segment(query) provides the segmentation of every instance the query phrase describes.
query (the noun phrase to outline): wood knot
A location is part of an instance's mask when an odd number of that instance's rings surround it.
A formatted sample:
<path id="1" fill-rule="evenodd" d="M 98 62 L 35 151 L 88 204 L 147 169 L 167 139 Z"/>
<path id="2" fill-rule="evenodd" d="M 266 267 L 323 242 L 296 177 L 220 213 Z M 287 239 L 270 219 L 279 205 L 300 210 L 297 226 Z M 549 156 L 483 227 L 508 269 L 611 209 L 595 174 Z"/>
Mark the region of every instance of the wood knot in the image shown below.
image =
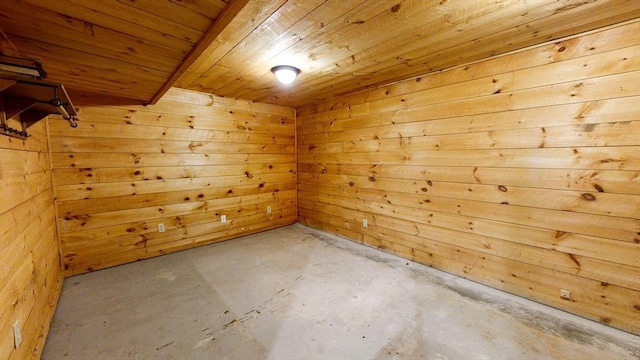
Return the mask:
<path id="1" fill-rule="evenodd" d="M 596 198 L 593 194 L 587 193 L 583 193 L 582 196 L 583 199 L 589 201 L 595 201 L 596 199 Z"/>
<path id="2" fill-rule="evenodd" d="M 139 241 L 134 244 L 134 246 L 139 247 L 146 247 L 147 243 L 147 239 L 143 239 Z"/>
<path id="3" fill-rule="evenodd" d="M 371 176 L 370 178 L 369 176 L 369 181 L 371 182 L 375 182 L 376 181 L 375 177 Z"/>
<path id="4" fill-rule="evenodd" d="M 555 238 L 558 239 L 566 235 L 567 233 L 568 232 L 560 231 L 556 231 Z"/>
<path id="5" fill-rule="evenodd" d="M 429 190 L 425 187 L 422 187 L 421 190 L 422 192 L 426 192 Z"/>
<path id="6" fill-rule="evenodd" d="M 506 187 L 503 185 L 499 185 L 498 187 L 499 191 L 503 192 L 507 192 L 508 191 L 507 187 Z"/>

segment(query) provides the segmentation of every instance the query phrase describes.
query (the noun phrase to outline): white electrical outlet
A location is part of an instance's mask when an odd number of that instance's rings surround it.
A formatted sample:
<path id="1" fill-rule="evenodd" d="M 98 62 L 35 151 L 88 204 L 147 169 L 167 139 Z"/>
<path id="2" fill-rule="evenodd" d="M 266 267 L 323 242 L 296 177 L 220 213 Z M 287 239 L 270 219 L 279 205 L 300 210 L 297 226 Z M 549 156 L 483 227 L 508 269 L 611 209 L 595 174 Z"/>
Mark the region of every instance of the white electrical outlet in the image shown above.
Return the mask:
<path id="1" fill-rule="evenodd" d="M 272 213 L 272 208 L 271 206 L 267 206 L 266 211 L 269 215 L 270 214 Z"/>
<path id="2" fill-rule="evenodd" d="M 165 225 L 163 223 L 159 223 L 157 226 L 158 228 L 158 232 L 161 233 L 165 232 L 166 228 L 165 230 Z"/>
<path id="3" fill-rule="evenodd" d="M 566 299 L 570 299 L 570 290 L 560 289 L 560 297 Z"/>
<path id="4" fill-rule="evenodd" d="M 226 215 L 221 215 L 220 219 L 221 223 L 225 223 L 227 222 L 227 218 Z"/>
<path id="5" fill-rule="evenodd" d="M 369 227 L 368 226 L 368 221 L 367 219 L 363 219 L 362 222 L 362 226 L 365 228 Z"/>
<path id="6" fill-rule="evenodd" d="M 17 350 L 22 341 L 22 337 L 21 330 L 20 320 L 16 320 L 16 321 L 13 326 L 14 342 L 14 348 Z"/>

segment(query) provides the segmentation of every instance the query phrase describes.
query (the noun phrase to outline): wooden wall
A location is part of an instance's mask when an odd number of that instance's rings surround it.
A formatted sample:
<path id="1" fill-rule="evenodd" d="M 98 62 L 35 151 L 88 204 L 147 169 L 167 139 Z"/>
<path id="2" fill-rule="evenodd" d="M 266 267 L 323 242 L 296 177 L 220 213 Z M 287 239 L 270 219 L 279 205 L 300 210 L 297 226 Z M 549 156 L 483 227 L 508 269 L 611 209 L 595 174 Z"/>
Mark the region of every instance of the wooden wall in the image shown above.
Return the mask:
<path id="1" fill-rule="evenodd" d="M 299 222 L 326 230 L 386 251 L 640 335 L 640 31 L 640 22 L 635 22 L 536 47 L 298 109 L 298 132 Z M 560 288 L 572 291 L 570 301 L 559 298 Z M 368 219 L 368 227 L 363 227 L 362 219 Z"/>
<path id="2" fill-rule="evenodd" d="M 79 107 L 79 128 L 71 129 L 63 122 L 51 123 L 51 145 L 54 181 L 57 198 L 61 254 L 66 276 L 77 274 L 294 223 L 296 219 L 295 130 L 295 109 L 280 106 L 223 98 L 201 93 L 172 89 L 155 106 Z M 165 224 L 166 232 L 158 233 L 159 223 Z M 224 224 L 219 220 L 224 213 L 229 221 Z M 269 205 L 273 213 L 266 213 Z"/>
<path id="3" fill-rule="evenodd" d="M 63 275 L 59 261 L 58 242 L 56 238 L 55 215 L 45 122 L 41 121 L 29 129 L 32 137 L 25 141 L 0 135 L 0 187 L 2 191 L 0 195 L 0 359 L 18 359 L 39 358 L 41 353 L 61 288 Z M 13 324 L 18 320 L 20 321 L 23 339 L 18 349 L 14 350 Z M 18 123 L 12 126 L 18 128 Z"/>

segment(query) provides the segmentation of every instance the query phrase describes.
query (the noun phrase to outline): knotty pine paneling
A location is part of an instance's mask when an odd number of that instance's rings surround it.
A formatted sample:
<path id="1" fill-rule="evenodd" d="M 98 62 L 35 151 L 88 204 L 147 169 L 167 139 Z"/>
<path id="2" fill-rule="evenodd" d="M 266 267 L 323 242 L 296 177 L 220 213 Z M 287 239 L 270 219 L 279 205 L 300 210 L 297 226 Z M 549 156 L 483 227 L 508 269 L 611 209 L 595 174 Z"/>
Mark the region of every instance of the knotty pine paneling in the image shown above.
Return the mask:
<path id="1" fill-rule="evenodd" d="M 572 1 L 562 2 L 551 0 L 522 1 L 518 0 L 490 1 L 444 1 L 409 0 L 343 1 L 308 0 L 304 1 L 280 1 L 263 3 L 259 11 L 241 12 L 229 25 L 235 31 L 224 31 L 218 39 L 179 78 L 174 86 L 213 93 L 223 96 L 271 102 L 297 107 L 430 72 L 434 72 L 552 40 L 619 23 L 640 17 L 640 4 L 633 0 Z M 301 74 L 291 87 L 276 87 L 269 69 L 279 63 L 289 63 L 300 68 Z"/>
<path id="2" fill-rule="evenodd" d="M 172 74 L 213 24 L 226 6 L 226 2 L 219 0 L 177 1 L 118 1 L 66 0 L 53 2 L 48 0 L 20 0 L 3 3 L 2 27 L 16 47 L 27 57 L 39 58 L 43 63 L 52 82 L 64 83 L 75 104 L 131 104 L 133 100 L 138 104 L 150 101 L 168 81 Z"/>
<path id="3" fill-rule="evenodd" d="M 41 354 L 62 285 L 63 273 L 59 260 L 58 242 L 56 237 L 55 210 L 52 190 L 50 164 L 47 145 L 46 124 L 42 121 L 31 127 L 29 132 L 32 136 L 24 141 L 0 135 L 0 186 L 2 190 L 0 200 L 0 359 L 38 359 Z M 16 321 L 20 321 L 23 339 L 18 349 L 14 349 L 13 325 Z"/>
<path id="4" fill-rule="evenodd" d="M 299 221 L 402 256 L 525 297 L 640 335 L 640 37 L 640 22 L 636 21 L 370 90 L 297 109 Z M 571 300 L 560 299 L 559 289 L 571 290 Z M 362 219 L 368 219 L 368 227 L 362 227 Z"/>
<path id="5" fill-rule="evenodd" d="M 79 107 L 79 128 L 71 129 L 63 122 L 51 121 L 50 128 L 53 175 L 57 201 L 62 264 L 66 275 L 73 275 L 295 223 L 296 217 L 295 112 L 292 108 L 223 98 L 185 90 L 171 89 L 155 106 Z M 162 223 L 167 231 L 159 234 L 157 226 Z M 227 224 L 220 223 L 220 217 L 227 215 Z"/>

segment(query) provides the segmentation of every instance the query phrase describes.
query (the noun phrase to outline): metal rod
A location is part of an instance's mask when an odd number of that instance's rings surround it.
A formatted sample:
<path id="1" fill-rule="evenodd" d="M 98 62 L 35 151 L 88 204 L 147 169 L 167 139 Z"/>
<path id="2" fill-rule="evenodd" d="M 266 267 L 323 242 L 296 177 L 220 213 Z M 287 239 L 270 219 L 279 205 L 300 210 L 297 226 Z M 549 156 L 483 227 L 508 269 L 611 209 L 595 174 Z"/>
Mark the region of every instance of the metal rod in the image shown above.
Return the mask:
<path id="1" fill-rule="evenodd" d="M 75 119 L 74 115 L 70 115 L 70 118 L 65 120 L 68 120 L 69 123 L 72 128 L 76 128 L 78 125 Z"/>
<path id="2" fill-rule="evenodd" d="M 66 108 L 61 104 L 56 106 L 59 112 L 65 120 L 69 120 L 71 119 L 71 115 L 67 112 Z"/>
<path id="3" fill-rule="evenodd" d="M 70 115 L 66 108 L 62 102 L 57 96 L 57 88 L 54 88 L 54 98 L 50 101 L 51 105 L 57 108 L 58 112 L 62 115 L 63 119 L 70 121 L 71 126 L 73 127 L 77 127 L 77 122 L 76 124 L 73 118 L 73 115 Z"/>

